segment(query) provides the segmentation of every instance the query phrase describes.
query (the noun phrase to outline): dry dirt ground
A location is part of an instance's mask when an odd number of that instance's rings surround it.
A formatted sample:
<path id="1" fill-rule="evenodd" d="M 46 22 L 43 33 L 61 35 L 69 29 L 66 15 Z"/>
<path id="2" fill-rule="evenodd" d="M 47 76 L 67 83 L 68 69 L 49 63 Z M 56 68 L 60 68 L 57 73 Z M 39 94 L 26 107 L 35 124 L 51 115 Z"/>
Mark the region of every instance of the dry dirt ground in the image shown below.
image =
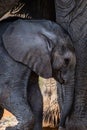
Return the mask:
<path id="1" fill-rule="evenodd" d="M 5 110 L 4 115 L 2 119 L 1 121 L 0 119 L 0 130 L 6 130 L 4 129 L 8 126 L 13 126 L 17 124 L 17 120 L 16 119 L 12 114 Z"/>
<path id="2" fill-rule="evenodd" d="M 1 121 L 0 119 L 0 130 L 6 130 L 4 129 L 8 126 L 13 126 L 17 124 L 17 120 L 16 119 L 12 114 L 5 110 L 4 115 L 2 119 Z M 43 130 L 59 130 L 56 128 L 57 129 L 53 128 L 52 128 L 46 127 L 48 128 L 43 128 Z"/>

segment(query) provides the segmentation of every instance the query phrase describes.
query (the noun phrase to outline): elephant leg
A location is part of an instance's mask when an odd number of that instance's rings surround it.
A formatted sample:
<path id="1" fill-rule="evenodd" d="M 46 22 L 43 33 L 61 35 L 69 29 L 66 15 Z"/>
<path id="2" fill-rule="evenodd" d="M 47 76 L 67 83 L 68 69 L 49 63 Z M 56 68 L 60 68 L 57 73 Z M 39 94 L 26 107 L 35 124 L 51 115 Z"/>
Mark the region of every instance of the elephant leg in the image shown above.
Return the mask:
<path id="1" fill-rule="evenodd" d="M 1 105 L 0 108 L 0 119 L 3 117 L 4 109 Z"/>
<path id="2" fill-rule="evenodd" d="M 6 130 L 29 130 L 33 128 L 34 122 L 34 118 L 30 107 L 27 102 L 27 100 L 24 94 L 24 88 L 23 90 L 18 88 L 17 86 L 16 88 L 14 87 L 15 88 L 11 90 L 8 97 L 6 98 L 3 104 L 4 109 L 5 108 L 15 116 L 18 122 L 18 124 L 16 126 L 12 127 L 7 127 Z"/>
<path id="3" fill-rule="evenodd" d="M 31 86 L 33 85 L 30 86 L 31 88 L 28 94 L 29 96 L 28 97 L 28 101 L 32 109 L 34 116 L 35 121 L 34 128 L 33 130 L 42 130 L 42 115 L 43 111 L 42 98 L 40 91 L 37 85 L 35 85 Z"/>
<path id="4" fill-rule="evenodd" d="M 35 121 L 34 128 L 33 130 L 42 130 L 42 120 L 43 108 L 43 104 L 42 95 L 39 87 L 38 80 L 37 76 L 35 76 L 34 72 L 31 77 L 31 80 L 29 80 L 29 84 L 27 85 L 29 86 L 28 89 L 28 101 L 32 109 L 34 116 Z"/>

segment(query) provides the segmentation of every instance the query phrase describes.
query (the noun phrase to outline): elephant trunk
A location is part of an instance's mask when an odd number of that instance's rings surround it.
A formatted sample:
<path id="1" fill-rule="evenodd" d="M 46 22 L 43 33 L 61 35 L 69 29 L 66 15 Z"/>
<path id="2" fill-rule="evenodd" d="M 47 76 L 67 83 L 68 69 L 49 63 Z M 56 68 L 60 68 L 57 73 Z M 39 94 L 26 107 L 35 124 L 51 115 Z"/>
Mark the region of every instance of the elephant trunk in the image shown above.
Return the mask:
<path id="1" fill-rule="evenodd" d="M 59 127 L 65 127 L 65 123 L 66 119 L 69 114 L 70 113 L 73 102 L 74 94 L 74 71 L 73 73 L 70 77 L 72 78 L 65 84 L 60 86 L 62 87 L 61 91 L 62 89 L 63 101 L 62 108 L 61 112 L 60 121 Z"/>

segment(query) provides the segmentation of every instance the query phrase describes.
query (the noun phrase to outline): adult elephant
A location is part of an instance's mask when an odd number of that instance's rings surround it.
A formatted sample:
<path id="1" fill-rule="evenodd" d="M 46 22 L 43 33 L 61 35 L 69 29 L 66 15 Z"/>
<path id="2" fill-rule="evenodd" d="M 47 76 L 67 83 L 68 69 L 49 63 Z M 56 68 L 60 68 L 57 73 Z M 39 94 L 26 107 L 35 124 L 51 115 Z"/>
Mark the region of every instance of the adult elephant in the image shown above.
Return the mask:
<path id="1" fill-rule="evenodd" d="M 30 128 L 34 127 L 34 130 L 37 129 L 41 130 L 42 120 L 42 100 L 40 91 L 38 85 L 38 77 L 39 75 L 45 78 L 53 77 L 63 85 L 65 86 L 65 95 L 64 103 L 62 111 L 62 115 L 60 120 L 61 124 L 64 124 L 67 116 L 71 108 L 72 104 L 72 100 L 74 92 L 74 76 L 76 60 L 75 55 L 74 49 L 70 38 L 68 37 L 66 33 L 60 26 L 55 23 L 49 21 L 41 20 L 43 21 L 37 20 L 30 20 L 32 21 L 26 20 L 20 20 L 12 21 L 12 19 L 8 20 L 10 19 L 0 22 L 0 57 L 1 61 L 0 66 L 1 64 L 0 71 L 0 81 L 1 85 L 0 90 L 0 105 L 4 108 L 5 108 L 15 115 L 18 121 L 19 121 L 18 125 L 13 128 L 7 128 L 8 130 L 11 129 L 26 130 Z M 33 127 L 34 120 L 35 122 L 34 126 Z"/>
<path id="2" fill-rule="evenodd" d="M 75 96 L 74 101 L 73 108 L 67 123 L 66 128 L 68 130 L 86 130 L 87 128 L 87 1 L 85 0 L 55 0 L 56 14 L 56 19 L 57 23 L 59 23 L 69 34 L 73 42 L 73 46 L 74 44 L 77 60 L 76 73 L 75 90 Z"/>

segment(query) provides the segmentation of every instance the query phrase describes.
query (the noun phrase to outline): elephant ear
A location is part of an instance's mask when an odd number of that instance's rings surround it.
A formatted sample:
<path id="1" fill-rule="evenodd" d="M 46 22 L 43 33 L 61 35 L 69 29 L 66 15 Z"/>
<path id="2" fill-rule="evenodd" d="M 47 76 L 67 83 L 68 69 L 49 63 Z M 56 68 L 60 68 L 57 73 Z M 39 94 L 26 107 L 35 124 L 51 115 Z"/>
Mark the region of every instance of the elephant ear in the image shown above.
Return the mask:
<path id="1" fill-rule="evenodd" d="M 47 78 L 52 77 L 52 70 L 51 65 L 50 58 L 47 47 L 47 42 L 46 38 L 42 35 L 38 33 L 34 33 L 26 32 L 28 31 L 22 32 L 17 30 L 11 26 L 5 31 L 5 32 L 2 37 L 2 38 L 4 45 L 5 48 L 9 54 L 14 60 L 22 63 L 26 65 L 32 70 L 42 77 Z"/>

